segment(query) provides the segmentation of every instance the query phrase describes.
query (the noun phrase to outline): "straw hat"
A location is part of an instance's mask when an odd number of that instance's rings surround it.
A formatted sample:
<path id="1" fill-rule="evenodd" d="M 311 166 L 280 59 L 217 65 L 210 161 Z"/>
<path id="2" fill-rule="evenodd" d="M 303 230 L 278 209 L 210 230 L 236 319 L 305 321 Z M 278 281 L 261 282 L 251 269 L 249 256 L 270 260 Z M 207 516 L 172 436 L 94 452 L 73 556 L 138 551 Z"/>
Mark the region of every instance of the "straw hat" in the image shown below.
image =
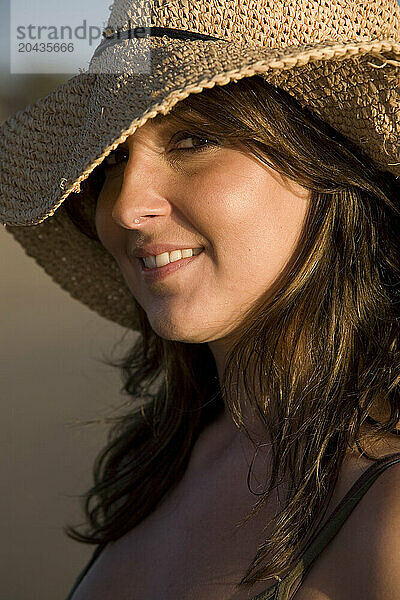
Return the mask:
<path id="1" fill-rule="evenodd" d="M 381 170 L 400 175 L 400 98 L 399 91 L 400 41 L 400 9 L 394 0 L 233 0 L 114 0 L 103 41 L 95 52 L 88 68 L 59 86 L 51 93 L 11 117 L 0 126 L 0 220 L 53 279 L 73 296 L 103 316 L 124 326 L 136 329 L 136 305 L 113 258 L 97 240 L 85 237 L 69 219 L 63 202 L 72 192 L 81 202 L 85 210 L 93 219 L 95 203 L 94 194 L 85 181 L 104 158 L 139 127 L 159 113 L 166 114 L 177 103 L 192 93 L 257 74 L 285 90 L 364 150 Z"/>

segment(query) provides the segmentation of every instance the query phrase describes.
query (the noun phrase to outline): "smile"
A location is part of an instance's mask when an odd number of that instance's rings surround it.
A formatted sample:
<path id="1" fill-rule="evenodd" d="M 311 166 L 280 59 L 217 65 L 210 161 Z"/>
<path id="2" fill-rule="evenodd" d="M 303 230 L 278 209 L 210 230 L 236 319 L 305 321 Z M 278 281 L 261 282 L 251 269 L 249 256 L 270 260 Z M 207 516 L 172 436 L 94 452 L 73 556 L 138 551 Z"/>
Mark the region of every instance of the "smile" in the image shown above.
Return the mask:
<path id="1" fill-rule="evenodd" d="M 203 249 L 199 249 L 196 253 L 191 256 L 182 258 L 166 264 L 162 266 L 158 266 L 149 268 L 144 265 L 143 259 L 138 259 L 141 267 L 141 272 L 144 280 L 149 282 L 154 281 L 158 281 L 163 279 L 169 275 L 188 266 L 197 260 L 199 256 L 203 253 Z"/>
<path id="2" fill-rule="evenodd" d="M 151 269 L 152 268 L 165 266 L 166 264 L 177 261 L 183 258 L 187 258 L 200 253 L 203 248 L 195 248 L 193 249 L 190 248 L 186 249 L 182 249 L 174 250 L 170 252 L 164 252 L 160 254 L 153 256 L 142 258 L 144 266 Z"/>

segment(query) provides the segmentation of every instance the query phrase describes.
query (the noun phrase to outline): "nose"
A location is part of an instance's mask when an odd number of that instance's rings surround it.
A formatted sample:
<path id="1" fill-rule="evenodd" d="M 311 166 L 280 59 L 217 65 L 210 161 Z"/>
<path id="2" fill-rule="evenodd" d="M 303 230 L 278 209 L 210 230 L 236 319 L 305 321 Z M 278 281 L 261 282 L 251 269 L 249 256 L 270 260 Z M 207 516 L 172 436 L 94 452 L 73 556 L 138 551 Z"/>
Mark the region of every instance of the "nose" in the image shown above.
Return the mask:
<path id="1" fill-rule="evenodd" d="M 139 152 L 131 151 L 123 176 L 122 184 L 113 206 L 111 215 L 114 222 L 123 228 L 132 229 L 140 229 L 156 217 L 167 217 L 171 212 L 171 206 L 165 195 L 168 183 L 164 174 L 159 158 L 140 155 Z"/>

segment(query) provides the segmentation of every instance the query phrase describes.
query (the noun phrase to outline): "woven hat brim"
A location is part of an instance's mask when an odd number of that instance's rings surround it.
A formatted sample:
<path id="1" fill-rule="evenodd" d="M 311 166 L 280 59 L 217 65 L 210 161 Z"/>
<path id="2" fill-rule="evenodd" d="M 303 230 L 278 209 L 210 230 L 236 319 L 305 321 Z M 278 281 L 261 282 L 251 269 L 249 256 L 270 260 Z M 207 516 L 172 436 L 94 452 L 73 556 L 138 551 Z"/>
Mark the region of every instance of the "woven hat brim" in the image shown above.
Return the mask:
<path id="1" fill-rule="evenodd" d="M 0 150 L 0 190 L 2 198 L 0 217 L 2 222 L 15 225 L 37 224 L 52 214 L 71 192 L 79 190 L 79 185 L 121 141 L 158 113 L 166 114 L 175 104 L 189 95 L 215 85 L 224 85 L 232 80 L 258 74 L 287 91 L 362 148 L 373 158 L 381 169 L 400 175 L 398 136 L 400 132 L 399 67 L 386 62 L 400 57 L 400 44 L 392 40 L 339 44 L 321 44 L 314 46 L 291 47 L 281 50 L 217 42 L 188 41 L 158 39 L 139 41 L 151 45 L 152 74 L 129 73 L 141 56 L 150 50 L 139 46 L 138 39 L 123 43 L 113 50 L 123 56 L 124 74 L 82 74 L 73 78 L 42 99 L 7 120 L 1 127 Z"/>
<path id="2" fill-rule="evenodd" d="M 136 305 L 115 262 L 99 243 L 84 237 L 70 221 L 62 204 L 71 192 L 78 192 L 80 185 L 114 148 L 148 120 L 160 113 L 165 114 L 179 101 L 206 88 L 258 74 L 287 91 L 358 145 L 382 168 L 400 174 L 399 137 L 399 69 L 400 44 L 393 40 L 377 40 L 366 42 L 295 47 L 279 50 L 218 42 L 212 43 L 159 40 L 150 40 L 153 66 L 151 74 L 129 73 L 129 59 L 122 74 L 81 74 L 71 79 L 43 99 L 6 121 L 1 127 L 0 152 L 1 169 L 0 180 L 1 220 L 16 227 L 6 227 L 53 279 L 73 296 L 100 314 L 127 327 L 132 327 Z M 140 52 L 132 46 L 132 66 Z M 94 200 L 82 194 L 82 202 L 90 204 Z M 116 52 L 126 53 L 122 45 Z"/>

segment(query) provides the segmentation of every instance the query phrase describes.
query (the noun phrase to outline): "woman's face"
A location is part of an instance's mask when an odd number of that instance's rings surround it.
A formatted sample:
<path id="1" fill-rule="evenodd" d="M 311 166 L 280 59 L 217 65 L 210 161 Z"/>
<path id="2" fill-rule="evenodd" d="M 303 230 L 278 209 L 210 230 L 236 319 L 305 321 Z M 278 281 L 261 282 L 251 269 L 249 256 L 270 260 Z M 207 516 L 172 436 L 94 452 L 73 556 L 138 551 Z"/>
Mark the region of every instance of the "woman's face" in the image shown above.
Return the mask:
<path id="1" fill-rule="evenodd" d="M 163 338 L 192 343 L 209 342 L 226 339 L 248 307 L 268 290 L 291 256 L 301 231 L 309 203 L 307 191 L 296 184 L 286 184 L 279 175 L 239 149 L 220 145 L 197 127 L 189 128 L 175 125 L 167 116 L 150 120 L 118 147 L 115 165 L 106 166 L 106 179 L 98 200 L 96 215 L 96 227 L 102 243 L 115 259 L 132 294 L 144 310 L 154 331 Z M 164 250 L 202 248 L 202 252 L 192 258 L 184 258 L 166 266 L 145 270 L 142 259 L 136 256 L 143 248 L 156 245 L 162 248 L 150 248 L 150 254 L 161 254 Z"/>

